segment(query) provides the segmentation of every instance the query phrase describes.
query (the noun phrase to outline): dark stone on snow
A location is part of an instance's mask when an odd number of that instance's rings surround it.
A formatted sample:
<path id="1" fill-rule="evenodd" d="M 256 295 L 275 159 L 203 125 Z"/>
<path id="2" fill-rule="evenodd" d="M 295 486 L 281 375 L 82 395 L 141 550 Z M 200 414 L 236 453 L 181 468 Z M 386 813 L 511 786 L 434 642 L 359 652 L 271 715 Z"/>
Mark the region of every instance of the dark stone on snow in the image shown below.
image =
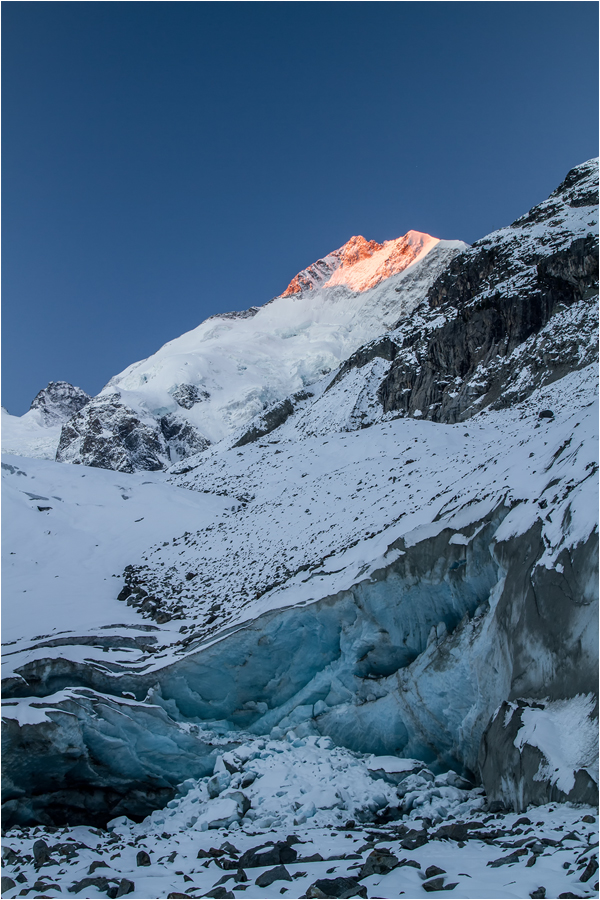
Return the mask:
<path id="1" fill-rule="evenodd" d="M 0 892 L 3 894 L 11 889 L 16 887 L 16 884 L 14 880 L 8 876 L 2 876 L 0 883 Z"/>
<path id="2" fill-rule="evenodd" d="M 292 877 L 284 865 L 279 865 L 263 873 L 256 879 L 255 884 L 260 887 L 267 887 L 276 881 L 281 880 L 292 881 Z"/>
<path id="3" fill-rule="evenodd" d="M 116 890 L 114 887 L 109 889 L 107 893 L 111 900 L 121 897 L 133 892 L 135 889 L 135 883 L 126 878 L 122 878 Z"/>
<path id="4" fill-rule="evenodd" d="M 584 883 L 590 880 L 595 873 L 598 869 L 598 862 L 596 858 L 591 858 L 588 863 L 586 867 L 579 880 Z"/>
<path id="5" fill-rule="evenodd" d="M 111 885 L 117 879 L 109 879 L 104 876 L 97 876 L 93 877 L 87 877 L 76 882 L 68 888 L 68 892 L 77 894 L 86 889 L 92 887 L 96 887 L 99 891 L 106 892 L 110 889 Z M 115 897 L 116 895 L 116 887 L 115 889 Z"/>
<path id="6" fill-rule="evenodd" d="M 426 868 L 425 875 L 428 880 L 436 876 L 446 874 L 446 870 L 440 868 L 437 866 L 433 865 Z"/>
<path id="7" fill-rule="evenodd" d="M 374 874 L 385 874 L 397 867 L 400 863 L 397 857 L 389 851 L 379 850 L 373 850 L 367 858 L 361 869 L 358 878 L 362 879 Z"/>
<path id="8" fill-rule="evenodd" d="M 402 840 L 401 843 L 402 848 L 406 850 L 414 850 L 428 842 L 428 836 L 426 832 L 417 834 L 415 837 L 408 837 Z"/>
<path id="9" fill-rule="evenodd" d="M 140 850 L 137 854 L 136 859 L 136 863 L 138 867 L 146 867 L 151 865 L 151 860 L 149 854 L 144 850 Z"/>
<path id="10" fill-rule="evenodd" d="M 487 866 L 494 868 L 500 867 L 500 866 L 513 864 L 519 862 L 520 857 L 529 854 L 527 850 L 523 848 L 516 850 L 512 853 L 492 861 L 488 861 Z"/>
<path id="11" fill-rule="evenodd" d="M 546 896 L 546 889 L 544 886 L 540 886 L 528 895 L 535 900 L 545 900 Z"/>
<path id="12" fill-rule="evenodd" d="M 244 868 L 284 865 L 296 861 L 298 852 L 282 840 L 274 844 L 265 844 L 247 851 L 240 857 L 238 865 Z"/>
<path id="13" fill-rule="evenodd" d="M 358 897 L 367 898 L 367 888 L 360 885 L 356 879 L 341 876 L 333 879 L 319 879 L 310 886 L 306 893 L 306 898 L 342 898 L 346 900 L 346 898 Z"/>
<path id="14" fill-rule="evenodd" d="M 34 842 L 33 847 L 34 865 L 38 868 L 51 861 L 50 849 L 44 840 L 39 839 Z"/>
<path id="15" fill-rule="evenodd" d="M 94 860 L 90 865 L 88 871 L 88 875 L 92 876 L 96 869 L 101 868 L 108 868 L 108 864 L 102 860 Z"/>

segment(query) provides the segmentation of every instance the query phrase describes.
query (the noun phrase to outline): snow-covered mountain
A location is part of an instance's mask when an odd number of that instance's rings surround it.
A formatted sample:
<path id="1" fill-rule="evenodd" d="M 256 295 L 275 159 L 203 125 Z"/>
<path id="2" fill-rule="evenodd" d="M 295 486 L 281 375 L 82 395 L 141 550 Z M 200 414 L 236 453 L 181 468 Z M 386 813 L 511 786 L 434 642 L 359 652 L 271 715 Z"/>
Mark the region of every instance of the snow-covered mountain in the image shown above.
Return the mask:
<path id="1" fill-rule="evenodd" d="M 54 858 L 64 869 L 48 869 L 58 890 L 89 891 L 89 896 L 232 896 L 253 876 L 252 896 L 418 896 L 460 884 L 461 897 L 506 896 L 507 864 L 514 895 L 590 895 L 594 869 L 593 811 L 556 804 L 597 804 L 597 468 L 597 160 L 574 168 L 549 199 L 512 224 L 468 247 L 415 234 L 379 245 L 359 237 L 300 273 L 280 297 L 247 313 L 214 317 L 115 378 L 63 425 L 58 458 L 78 466 L 15 455 L 4 456 L 4 663 L 5 815 L 11 838 L 9 897 Z M 64 826 L 81 845 L 67 858 L 46 829 L 44 849 L 22 825 Z"/>
<path id="2" fill-rule="evenodd" d="M 63 381 L 49 383 L 47 387 L 38 392 L 31 404 L 29 411 L 20 417 L 10 415 L 2 406 L 2 451 L 37 458 L 54 459 L 63 424 L 80 411 L 92 398 L 81 389 Z"/>
<path id="3" fill-rule="evenodd" d="M 380 245 L 359 236 L 297 276 L 282 295 L 259 308 L 214 316 L 186 334 L 166 344 L 151 357 L 133 364 L 111 380 L 96 398 L 71 419 L 56 442 L 58 460 L 126 471 L 161 469 L 224 438 L 276 402 L 299 393 L 337 367 L 360 346 L 390 328 L 410 313 L 455 254 L 467 246 L 459 241 L 443 241 L 411 231 L 406 236 Z M 19 422 L 10 421 L 6 450 L 33 455 L 31 441 L 18 448 Z"/>

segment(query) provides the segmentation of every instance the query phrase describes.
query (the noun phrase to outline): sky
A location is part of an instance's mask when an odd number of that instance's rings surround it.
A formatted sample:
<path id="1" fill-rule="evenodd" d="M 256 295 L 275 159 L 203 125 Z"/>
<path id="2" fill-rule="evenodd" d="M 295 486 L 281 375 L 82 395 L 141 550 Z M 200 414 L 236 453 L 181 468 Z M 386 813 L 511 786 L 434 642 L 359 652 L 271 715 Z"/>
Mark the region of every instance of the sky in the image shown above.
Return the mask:
<path id="1" fill-rule="evenodd" d="M 24 414 L 36 393 L 50 381 L 66 380 L 95 395 L 112 376 L 215 313 L 262 304 L 282 292 L 297 272 L 358 234 L 382 242 L 413 229 L 469 243 L 508 223 L 548 196 L 572 166 L 598 154 L 598 8 L 595 2 L 92 2 L 6 2 L 2 4 L 3 217 L 2 222 L 2 403 L 14 415 Z"/>

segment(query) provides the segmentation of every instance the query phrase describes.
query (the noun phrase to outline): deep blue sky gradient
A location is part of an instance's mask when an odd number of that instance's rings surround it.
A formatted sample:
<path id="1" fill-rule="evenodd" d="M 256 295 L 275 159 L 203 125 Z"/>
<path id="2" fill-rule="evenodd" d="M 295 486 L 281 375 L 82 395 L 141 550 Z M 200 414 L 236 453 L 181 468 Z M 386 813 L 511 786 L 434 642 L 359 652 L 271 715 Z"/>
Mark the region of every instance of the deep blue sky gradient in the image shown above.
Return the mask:
<path id="1" fill-rule="evenodd" d="M 572 166 L 597 154 L 597 3 L 589 2 L 5 2 L 3 6 L 3 402 L 13 414 L 23 414 L 36 392 L 50 380 L 68 380 L 95 395 L 111 376 L 217 312 L 262 304 L 283 290 L 296 272 L 357 234 L 381 241 L 414 229 L 470 242 L 510 222 L 553 190 Z"/>

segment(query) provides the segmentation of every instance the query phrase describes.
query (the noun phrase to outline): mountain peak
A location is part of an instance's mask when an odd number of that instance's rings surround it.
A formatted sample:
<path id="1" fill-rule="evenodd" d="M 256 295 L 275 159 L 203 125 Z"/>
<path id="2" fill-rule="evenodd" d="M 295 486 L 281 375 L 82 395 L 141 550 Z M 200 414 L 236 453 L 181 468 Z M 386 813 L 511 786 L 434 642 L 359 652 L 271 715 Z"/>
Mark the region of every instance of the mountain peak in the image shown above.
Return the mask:
<path id="1" fill-rule="evenodd" d="M 30 410 L 39 410 L 43 421 L 46 426 L 61 424 L 71 417 L 90 401 L 91 397 L 85 391 L 64 381 L 50 382 L 46 388 L 39 391 L 30 406 Z"/>
<path id="2" fill-rule="evenodd" d="M 370 289 L 389 277 L 402 271 L 422 257 L 438 243 L 438 239 L 417 231 L 410 231 L 402 237 L 386 241 L 381 244 L 375 241 L 370 241 L 361 235 L 351 237 L 344 245 L 300 272 L 292 280 L 281 296 L 287 296 L 326 286 L 345 285 L 353 291 L 360 292 Z"/>

